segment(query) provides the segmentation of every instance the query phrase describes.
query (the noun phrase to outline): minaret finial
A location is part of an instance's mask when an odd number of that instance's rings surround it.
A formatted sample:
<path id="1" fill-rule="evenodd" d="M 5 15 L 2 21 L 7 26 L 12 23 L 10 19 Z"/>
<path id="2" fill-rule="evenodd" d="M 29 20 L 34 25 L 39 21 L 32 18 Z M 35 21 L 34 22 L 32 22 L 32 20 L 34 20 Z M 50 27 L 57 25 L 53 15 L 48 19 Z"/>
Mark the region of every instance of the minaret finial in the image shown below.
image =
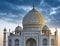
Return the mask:
<path id="1" fill-rule="evenodd" d="M 55 28 L 56 30 L 57 32 L 57 27 Z"/>

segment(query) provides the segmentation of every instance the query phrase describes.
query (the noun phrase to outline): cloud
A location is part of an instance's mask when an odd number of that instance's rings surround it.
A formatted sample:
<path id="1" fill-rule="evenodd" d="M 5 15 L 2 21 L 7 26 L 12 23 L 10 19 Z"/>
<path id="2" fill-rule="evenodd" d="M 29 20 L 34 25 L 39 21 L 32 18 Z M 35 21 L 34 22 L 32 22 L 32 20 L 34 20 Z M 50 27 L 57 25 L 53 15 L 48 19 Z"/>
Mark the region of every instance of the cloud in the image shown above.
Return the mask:
<path id="1" fill-rule="evenodd" d="M 0 13 L 0 19 L 1 19 L 8 22 L 17 23 L 18 19 L 19 21 L 22 20 L 23 16 L 23 14 L 17 14 L 17 15 L 10 13 Z"/>
<path id="2" fill-rule="evenodd" d="M 57 12 L 55 14 L 51 14 L 55 19 L 55 20 L 59 21 L 60 16 L 59 18 L 60 11 L 60 7 L 51 8 L 53 9 L 53 11 Z"/>
<path id="3" fill-rule="evenodd" d="M 51 8 L 49 16 L 50 15 L 56 14 L 56 8 Z"/>
<path id="4" fill-rule="evenodd" d="M 14 28 L 18 26 L 18 22 L 17 24 L 5 21 L 0 19 L 0 26 L 1 24 L 0 29 L 2 30 L 6 27 L 8 31 L 10 27 L 11 31 L 12 30 L 16 29 Z M 22 23 L 20 21 L 19 25 L 22 26 Z"/>
<path id="5" fill-rule="evenodd" d="M 44 2 L 44 0 L 41 0 L 40 4 L 41 6 Z"/>
<path id="6" fill-rule="evenodd" d="M 46 3 L 52 7 L 56 7 L 60 6 L 60 1 L 56 0 L 44 0 Z"/>
<path id="7" fill-rule="evenodd" d="M 26 11 L 23 9 L 16 9 L 16 6 L 18 6 L 9 2 L 5 2 L 7 1 L 3 2 L 0 2 L 0 12 L 4 12 L 16 14 L 24 14 Z"/>
<path id="8" fill-rule="evenodd" d="M 60 0 L 57 0 L 59 1 L 60 1 Z"/>
<path id="9" fill-rule="evenodd" d="M 42 12 L 42 14 L 45 18 L 45 20 L 47 24 L 48 25 L 52 27 L 60 27 L 60 16 L 59 18 L 60 10 L 60 6 L 50 6 L 52 5 L 48 4 L 48 2 L 50 3 L 52 2 L 49 2 L 51 0 L 46 1 L 48 0 L 44 1 L 46 0 L 42 0 L 41 3 L 40 7 L 38 7 L 38 10 L 41 14 Z M 57 3 L 57 5 L 58 5 L 58 4 Z"/>
<path id="10" fill-rule="evenodd" d="M 14 22 L 14 23 L 17 23 L 18 20 L 22 20 L 23 17 L 24 17 L 24 15 L 30 10 L 33 9 L 30 6 L 19 6 L 19 5 L 16 5 L 6 1 L 2 4 L 5 5 L 1 7 L 2 8 L 2 10 L 0 9 L 0 19 L 10 22 Z M 5 8 L 2 8 L 2 7 L 7 6 Z M 6 8 L 7 7 L 7 8 Z"/>
<path id="11" fill-rule="evenodd" d="M 18 20 L 22 20 L 22 19 L 27 12 L 32 9 L 30 6 L 21 6 L 13 4 L 9 2 L 6 1 L 2 4 L 0 4 L 0 6 L 3 5 L 4 6 L 0 7 L 0 19 L 10 22 L 18 23 L 17 22 Z M 5 9 L 4 7 L 5 5 Z M 2 1 L 1 0 L 1 2 L 2 2 Z M 1 9 L 2 9 L 2 10 L 1 11 Z"/>
<path id="12" fill-rule="evenodd" d="M 35 5 L 34 3 L 36 9 L 45 17 L 46 24 L 50 27 L 53 28 L 57 27 L 59 27 L 60 29 L 60 0 L 35 0 L 31 1 L 33 0 L 0 0 L 0 26 L 1 24 L 0 29 L 4 30 L 2 29 L 6 27 L 9 31 L 9 27 L 11 30 L 11 31 L 15 29 L 15 27 L 19 24 L 21 27 L 22 25 L 22 20 L 25 14 L 26 14 L 32 9 L 33 1 L 34 1 Z M 53 33 L 53 30 L 54 30 L 55 31 L 55 29 L 53 29 L 52 28 L 52 31 Z M 59 31 L 59 33 L 60 33 L 60 32 Z"/>
<path id="13" fill-rule="evenodd" d="M 5 0 L 5 1 L 1 1 L 0 5 L 1 7 L 0 7 L 0 19 L 4 20 L 4 21 L 11 22 L 13 23 L 14 22 L 14 23 L 17 23 L 17 21 L 22 21 L 22 19 L 23 19 L 24 15 L 27 14 L 32 9 L 32 3 L 33 3 L 33 1 L 32 0 L 13 0 L 13 1 L 12 0 Z M 35 7 L 36 7 L 36 9 L 38 9 L 38 11 L 41 13 L 41 12 L 44 17 L 44 16 L 47 24 L 52 26 L 53 24 L 57 23 L 56 26 L 58 26 L 58 23 L 60 25 L 59 23 L 60 23 L 59 21 L 60 19 L 59 19 L 60 17 L 58 17 L 60 13 L 59 12 L 60 12 L 59 2 L 57 0 L 55 1 L 54 0 L 49 0 L 47 1 L 47 0 L 39 0 L 37 1 L 37 0 L 34 1 L 35 2 Z M 56 6 L 54 6 L 56 4 Z M 53 3 L 55 3 L 53 4 Z M 56 3 L 58 3 L 56 4 Z M 28 1 L 28 2 L 27 1 Z M 58 4 L 58 5 L 57 4 Z"/>
<path id="14" fill-rule="evenodd" d="M 27 12 L 31 10 L 33 8 L 30 6 L 17 6 L 16 9 L 22 9 L 26 11 Z"/>

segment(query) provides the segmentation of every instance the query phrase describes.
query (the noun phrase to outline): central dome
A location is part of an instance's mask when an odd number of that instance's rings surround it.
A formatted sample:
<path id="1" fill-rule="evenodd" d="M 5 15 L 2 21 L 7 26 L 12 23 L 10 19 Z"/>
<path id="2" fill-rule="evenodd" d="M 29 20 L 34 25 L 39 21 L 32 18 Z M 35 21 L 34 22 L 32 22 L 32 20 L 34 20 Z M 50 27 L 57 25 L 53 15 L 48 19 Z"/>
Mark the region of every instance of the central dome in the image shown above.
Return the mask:
<path id="1" fill-rule="evenodd" d="M 42 28 L 40 27 L 44 26 L 45 23 L 44 18 L 34 7 L 31 11 L 28 11 L 30 12 L 26 14 L 23 19 L 23 28 L 38 28 L 36 27 Z"/>

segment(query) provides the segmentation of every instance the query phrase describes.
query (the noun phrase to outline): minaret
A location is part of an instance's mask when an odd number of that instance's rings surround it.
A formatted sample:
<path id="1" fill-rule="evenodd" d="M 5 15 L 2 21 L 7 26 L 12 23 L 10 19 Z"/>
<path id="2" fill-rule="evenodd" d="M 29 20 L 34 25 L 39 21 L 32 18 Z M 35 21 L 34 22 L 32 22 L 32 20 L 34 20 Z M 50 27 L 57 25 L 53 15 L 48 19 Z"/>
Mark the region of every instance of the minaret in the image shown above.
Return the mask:
<path id="1" fill-rule="evenodd" d="M 56 27 L 55 36 L 55 41 L 56 39 L 55 43 L 55 46 L 58 46 L 58 31 Z"/>
<path id="2" fill-rule="evenodd" d="M 7 31 L 5 27 L 4 29 L 4 33 L 3 36 L 4 34 L 3 38 L 4 36 L 3 41 L 3 46 L 6 46 L 6 31 Z"/>
<path id="3" fill-rule="evenodd" d="M 9 37 L 10 35 L 10 28 L 9 30 Z"/>

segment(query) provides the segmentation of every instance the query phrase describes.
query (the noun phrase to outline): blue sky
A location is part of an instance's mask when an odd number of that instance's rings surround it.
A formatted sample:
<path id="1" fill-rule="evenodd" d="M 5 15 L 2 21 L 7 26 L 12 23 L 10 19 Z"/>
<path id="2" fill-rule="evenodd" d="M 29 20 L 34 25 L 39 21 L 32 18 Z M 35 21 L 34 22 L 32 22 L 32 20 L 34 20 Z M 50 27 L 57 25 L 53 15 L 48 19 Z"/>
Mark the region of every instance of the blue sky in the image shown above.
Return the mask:
<path id="1" fill-rule="evenodd" d="M 16 28 L 16 26 L 18 26 L 18 23 L 20 26 L 22 26 L 22 20 L 23 18 L 33 8 L 32 6 L 34 1 L 35 8 L 45 17 L 45 21 L 47 26 L 47 25 L 52 28 L 52 32 L 53 32 L 53 27 L 55 32 L 55 27 L 59 27 L 59 29 L 60 29 L 60 0 L 0 0 L 0 41 L 2 40 L 3 41 L 2 39 L 3 39 L 3 33 L 2 33 L 3 30 L 6 27 L 8 29 L 10 28 L 12 32 Z M 0 42 L 0 46 L 3 46 L 3 42 Z M 59 40 L 59 44 L 60 44 L 60 40 Z M 60 32 L 59 32 L 59 35 L 60 35 Z M 59 30 L 60 31 L 60 30 Z M 60 39 L 60 38 L 59 38 Z M 59 46 L 60 46 L 60 45 Z"/>
<path id="2" fill-rule="evenodd" d="M 22 25 L 22 20 L 24 16 L 32 9 L 32 6 L 34 1 L 35 8 L 45 17 L 46 24 L 49 25 L 50 27 L 54 27 L 55 28 L 55 27 L 60 27 L 60 0 L 0 0 L 0 25 L 3 25 L 3 26 L 0 27 L 4 27 L 7 26 L 8 28 L 11 28 L 9 27 L 10 25 L 9 24 L 13 25 L 12 27 L 14 26 L 14 24 L 16 25 L 17 24 L 19 23 L 20 25 Z M 3 24 L 5 24 L 3 25 Z M 4 26 L 4 25 L 6 25 Z"/>

